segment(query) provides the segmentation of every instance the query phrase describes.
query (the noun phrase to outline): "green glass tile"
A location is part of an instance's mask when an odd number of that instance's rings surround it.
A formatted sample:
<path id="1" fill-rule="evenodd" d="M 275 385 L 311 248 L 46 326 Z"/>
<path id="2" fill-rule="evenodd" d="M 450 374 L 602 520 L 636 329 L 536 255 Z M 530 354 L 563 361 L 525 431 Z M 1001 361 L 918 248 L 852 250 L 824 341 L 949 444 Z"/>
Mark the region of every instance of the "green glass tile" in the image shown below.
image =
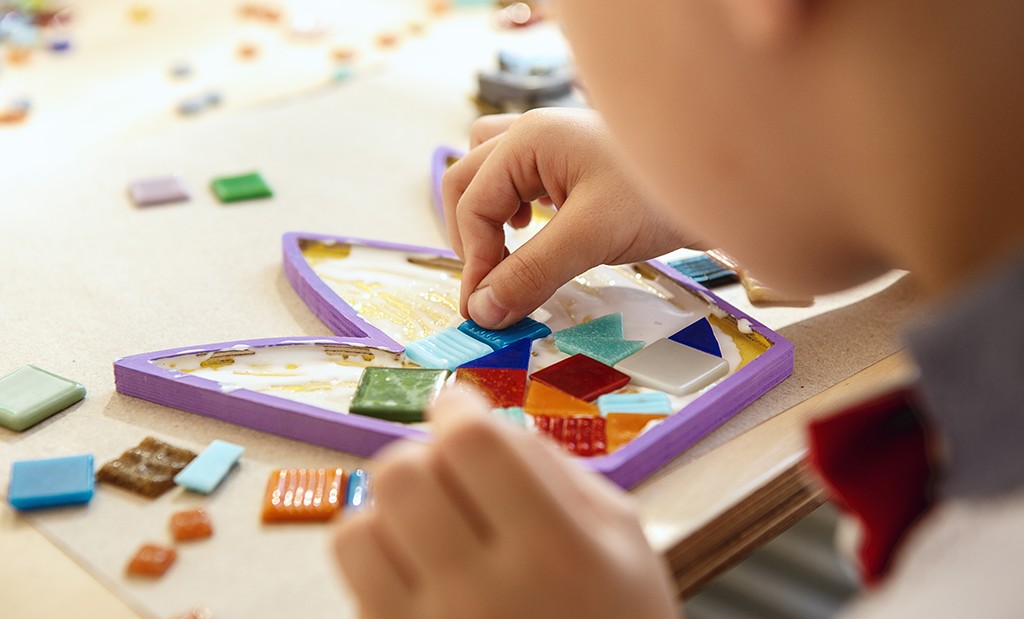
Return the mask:
<path id="1" fill-rule="evenodd" d="M 212 190 L 221 202 L 226 203 L 272 197 L 273 193 L 269 186 L 258 172 L 230 177 L 222 177 L 214 179 L 211 183 Z"/>
<path id="2" fill-rule="evenodd" d="M 644 342 L 639 340 L 629 340 L 606 338 L 579 338 L 556 343 L 560 351 L 570 355 L 583 354 L 608 365 L 612 366 L 644 348 Z"/>
<path id="3" fill-rule="evenodd" d="M 85 397 L 86 389 L 80 384 L 31 365 L 26 365 L 0 379 L 0 425 L 15 431 L 22 431 L 34 425 L 81 400 Z"/>
<path id="4" fill-rule="evenodd" d="M 398 368 L 379 368 L 371 367 L 364 370 L 351 404 L 349 408 L 350 412 L 398 422 L 418 422 L 424 420 L 423 411 L 433 401 L 443 387 L 449 371 L 442 369 Z"/>
<path id="5" fill-rule="evenodd" d="M 622 313 L 613 313 L 555 332 L 554 337 L 557 344 L 566 341 L 581 339 L 598 338 L 623 339 Z"/>

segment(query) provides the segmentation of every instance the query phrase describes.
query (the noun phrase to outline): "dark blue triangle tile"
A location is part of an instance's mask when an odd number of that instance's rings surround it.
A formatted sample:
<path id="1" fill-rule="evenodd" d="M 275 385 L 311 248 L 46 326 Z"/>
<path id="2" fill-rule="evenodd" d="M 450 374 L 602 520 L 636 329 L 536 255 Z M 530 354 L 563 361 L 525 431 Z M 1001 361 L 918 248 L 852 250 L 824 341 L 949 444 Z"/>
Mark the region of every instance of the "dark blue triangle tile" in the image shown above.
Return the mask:
<path id="1" fill-rule="evenodd" d="M 712 327 L 706 317 L 700 319 L 668 338 L 673 341 L 677 342 L 718 357 L 722 356 L 720 347 L 714 334 Z"/>
<path id="2" fill-rule="evenodd" d="M 529 370 L 532 340 L 528 339 L 521 339 L 506 347 L 464 364 L 459 367 L 470 368 L 515 369 Z"/>

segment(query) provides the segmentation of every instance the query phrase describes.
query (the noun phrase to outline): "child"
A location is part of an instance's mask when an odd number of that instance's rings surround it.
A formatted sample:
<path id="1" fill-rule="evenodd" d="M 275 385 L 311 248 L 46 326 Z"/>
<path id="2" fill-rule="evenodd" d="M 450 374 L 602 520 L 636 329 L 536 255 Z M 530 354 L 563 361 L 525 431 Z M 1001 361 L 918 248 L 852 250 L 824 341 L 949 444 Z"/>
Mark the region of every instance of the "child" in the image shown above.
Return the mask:
<path id="1" fill-rule="evenodd" d="M 484 327 L 506 327 L 540 305 L 558 286 L 595 264 L 640 261 L 698 241 L 724 249 L 772 285 L 802 294 L 844 289 L 895 267 L 908 268 L 933 298 L 938 318 L 911 334 L 910 349 L 922 371 L 919 383 L 929 457 L 923 469 L 936 506 L 897 536 L 890 574 L 849 613 L 856 617 L 1024 616 L 1024 588 L 1016 581 L 1024 545 L 1024 415 L 1024 321 L 1020 319 L 1024 298 L 1024 80 L 1024 3 L 995 0 L 707 0 L 700 2 L 653 0 L 633 5 L 609 0 L 561 0 L 560 15 L 599 116 L 593 113 L 552 111 L 481 121 L 475 129 L 476 147 L 445 177 L 445 201 L 453 246 L 465 261 L 461 309 Z M 563 458 L 543 442 L 492 421 L 483 402 L 469 394 L 446 394 L 433 409 L 437 439 L 432 445 L 401 445 L 386 455 L 376 480 L 376 509 L 347 520 L 337 538 L 337 553 L 365 617 L 672 617 L 677 611 L 665 569 L 646 543 L 626 496 Z M 530 214 L 524 203 L 547 196 L 561 210 L 535 238 L 510 256 L 503 248 L 502 224 L 522 225 Z M 847 459 L 854 470 L 871 462 Z"/>

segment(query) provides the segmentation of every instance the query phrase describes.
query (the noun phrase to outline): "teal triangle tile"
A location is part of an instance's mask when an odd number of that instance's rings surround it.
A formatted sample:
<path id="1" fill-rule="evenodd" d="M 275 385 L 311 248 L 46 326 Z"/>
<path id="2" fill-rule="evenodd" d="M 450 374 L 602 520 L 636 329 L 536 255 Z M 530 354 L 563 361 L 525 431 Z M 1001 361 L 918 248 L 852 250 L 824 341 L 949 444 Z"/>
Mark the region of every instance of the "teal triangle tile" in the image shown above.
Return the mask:
<path id="1" fill-rule="evenodd" d="M 516 369 L 528 370 L 531 358 L 532 339 L 522 339 L 482 357 L 468 362 L 460 366 L 466 368 Z"/>
<path id="2" fill-rule="evenodd" d="M 722 356 L 721 350 L 713 331 L 712 327 L 707 318 L 702 318 L 671 336 L 668 339 L 701 351 L 718 357 Z"/>
<path id="3" fill-rule="evenodd" d="M 645 342 L 638 340 L 629 340 L 606 338 L 592 338 L 572 339 L 556 343 L 560 351 L 570 355 L 583 354 L 611 366 L 634 354 L 644 348 Z"/>
<path id="4" fill-rule="evenodd" d="M 623 339 L 622 313 L 613 313 L 559 331 L 554 334 L 556 343 L 580 338 L 602 338 Z"/>

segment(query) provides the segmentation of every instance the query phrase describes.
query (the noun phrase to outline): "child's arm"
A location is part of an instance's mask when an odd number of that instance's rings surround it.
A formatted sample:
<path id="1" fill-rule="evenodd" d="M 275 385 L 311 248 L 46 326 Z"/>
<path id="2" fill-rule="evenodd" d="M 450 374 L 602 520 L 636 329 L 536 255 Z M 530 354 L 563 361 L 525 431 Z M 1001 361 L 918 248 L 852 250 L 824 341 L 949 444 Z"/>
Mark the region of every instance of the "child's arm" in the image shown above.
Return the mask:
<path id="1" fill-rule="evenodd" d="M 474 130 L 474 142 L 480 142 L 465 158 L 451 167 L 443 180 L 443 192 L 449 235 L 454 249 L 464 260 L 461 312 L 486 328 L 504 328 L 532 312 L 568 280 L 599 264 L 619 264 L 652 258 L 697 241 L 686 236 L 662 211 L 654 198 L 636 181 L 619 158 L 618 150 L 596 113 L 577 110 L 538 110 L 526 113 L 514 121 L 504 118 L 482 121 Z M 503 225 L 523 226 L 530 221 L 529 201 L 548 197 L 560 211 L 535 237 L 509 256 L 504 248 Z"/>
<path id="2" fill-rule="evenodd" d="M 336 540 L 336 554 L 359 603 L 361 618 L 554 618 L 566 617 L 659 619 L 677 616 L 666 568 L 648 545 L 627 497 L 596 474 L 585 470 L 542 441 L 489 415 L 487 403 L 471 393 L 447 392 L 441 396 L 431 414 L 437 439 L 429 444 L 406 442 L 382 457 L 374 479 L 374 507 L 345 519 Z"/>

